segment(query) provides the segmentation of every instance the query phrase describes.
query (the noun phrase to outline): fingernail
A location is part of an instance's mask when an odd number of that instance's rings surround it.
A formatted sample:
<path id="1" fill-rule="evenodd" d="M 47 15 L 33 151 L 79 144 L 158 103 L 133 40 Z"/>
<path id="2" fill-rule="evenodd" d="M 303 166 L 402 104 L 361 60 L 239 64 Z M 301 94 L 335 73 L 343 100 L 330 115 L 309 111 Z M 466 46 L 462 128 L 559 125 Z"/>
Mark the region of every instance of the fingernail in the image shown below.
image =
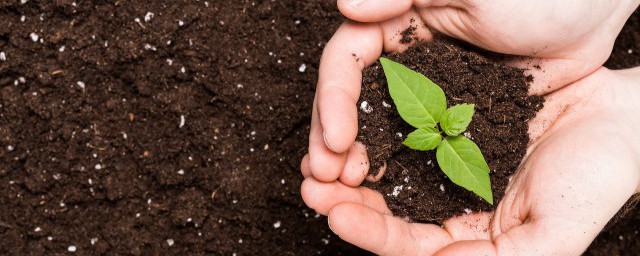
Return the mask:
<path id="1" fill-rule="evenodd" d="M 323 131 L 323 137 L 325 144 L 331 151 L 335 152 L 335 151 L 328 142 L 326 134 L 326 131 Z"/>
<path id="2" fill-rule="evenodd" d="M 355 8 L 362 4 L 362 3 L 367 0 L 347 0 L 346 3 L 348 5 L 353 8 Z"/>

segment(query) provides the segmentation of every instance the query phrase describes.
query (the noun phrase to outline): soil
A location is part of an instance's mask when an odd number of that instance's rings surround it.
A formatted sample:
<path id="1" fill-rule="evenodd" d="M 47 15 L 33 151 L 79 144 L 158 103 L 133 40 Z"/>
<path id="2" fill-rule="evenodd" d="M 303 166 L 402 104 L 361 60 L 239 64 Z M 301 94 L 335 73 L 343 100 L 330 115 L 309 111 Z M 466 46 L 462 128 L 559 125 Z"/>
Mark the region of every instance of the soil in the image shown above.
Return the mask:
<path id="1" fill-rule="evenodd" d="M 50 1 L 0 1 L 0 206 L 0 255 L 59 255 L 74 252 L 79 255 L 204 255 L 313 255 L 364 255 L 368 254 L 345 243 L 331 233 L 324 218 L 305 207 L 300 197 L 299 160 L 306 151 L 308 128 L 320 54 L 327 40 L 343 20 L 331 1 L 260 0 L 250 1 L 170 1 L 164 0 L 122 1 L 118 0 L 92 1 L 55 0 Z M 594 255 L 640 251 L 637 232 L 640 221 L 629 218 L 610 233 L 603 233 L 591 249 Z"/>
<path id="2" fill-rule="evenodd" d="M 614 48 L 610 57 L 604 65 L 606 67 L 612 69 L 622 69 L 640 66 L 640 9 L 637 9 L 632 15 L 626 23 L 617 39 L 616 39 Z"/>
<path id="3" fill-rule="evenodd" d="M 75 253 L 82 255 L 190 255 L 194 254 L 241 255 L 273 254 L 278 255 L 354 254 L 360 251 L 337 238 L 328 229 L 326 219 L 304 206 L 299 193 L 301 181 L 299 162 L 305 152 L 319 58 L 325 43 L 343 19 L 330 2 L 285 0 L 281 1 L 84 1 L 59 0 L 55 1 L 0 1 L 0 48 L 7 60 L 0 60 L 0 202 L 0 255 L 45 255 Z"/>
<path id="4" fill-rule="evenodd" d="M 468 47 L 451 40 L 437 38 L 431 42 L 420 43 L 401 54 L 387 56 L 426 76 L 443 88 L 449 106 L 465 103 L 475 104 L 475 113 L 472 121 L 464 135 L 473 140 L 480 148 L 491 170 L 492 188 L 496 204 L 502 198 L 511 174 L 516 170 L 526 152 L 528 141 L 528 122 L 543 105 L 543 97 L 528 95 L 528 77 L 519 69 L 504 66 L 483 56 L 479 51 L 467 51 Z M 363 86 L 359 105 L 365 102 L 373 109 L 361 109 L 359 116 L 359 139 L 367 146 L 372 168 L 370 172 L 375 175 L 380 167 L 386 166 L 386 172 L 381 182 L 368 184 L 382 193 L 395 215 L 404 216 L 413 221 L 424 222 L 438 222 L 466 211 L 490 211 L 494 207 L 471 192 L 454 184 L 443 173 L 436 162 L 435 151 L 414 151 L 402 145 L 402 141 L 415 129 L 401 119 L 388 92 L 386 78 L 380 64 L 376 63 L 364 71 Z"/>

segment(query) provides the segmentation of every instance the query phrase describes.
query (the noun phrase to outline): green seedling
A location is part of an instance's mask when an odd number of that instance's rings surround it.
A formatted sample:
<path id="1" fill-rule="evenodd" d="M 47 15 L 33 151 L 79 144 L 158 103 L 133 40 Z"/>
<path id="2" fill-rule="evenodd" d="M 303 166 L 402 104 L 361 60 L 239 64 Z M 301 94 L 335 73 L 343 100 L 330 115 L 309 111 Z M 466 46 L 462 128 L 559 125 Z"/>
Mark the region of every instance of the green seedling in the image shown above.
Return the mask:
<path id="1" fill-rule="evenodd" d="M 400 64 L 385 58 L 380 58 L 387 80 L 390 94 L 402 119 L 417 129 L 408 135 L 403 144 L 414 150 L 427 151 L 436 149 L 436 156 L 438 164 L 451 181 L 460 186 L 475 193 L 493 205 L 493 199 L 489 174 L 490 170 L 478 146 L 472 141 L 461 134 L 466 130 L 472 119 L 474 112 L 474 104 L 462 104 L 453 106 L 448 109 L 445 94 L 439 86 L 426 77 Z"/>

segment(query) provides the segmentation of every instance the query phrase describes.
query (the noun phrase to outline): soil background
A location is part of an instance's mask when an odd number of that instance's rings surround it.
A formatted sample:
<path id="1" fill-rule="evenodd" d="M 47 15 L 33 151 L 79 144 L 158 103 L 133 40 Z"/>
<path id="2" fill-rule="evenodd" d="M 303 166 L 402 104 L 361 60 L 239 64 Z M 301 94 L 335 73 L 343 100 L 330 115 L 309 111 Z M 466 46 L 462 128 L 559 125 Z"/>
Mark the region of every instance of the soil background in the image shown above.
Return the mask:
<path id="1" fill-rule="evenodd" d="M 304 206 L 299 194 L 299 162 L 306 149 L 308 128 L 320 54 L 326 42 L 342 20 L 332 1 L 254 0 L 94 1 L 27 1 L 24 5 L 17 1 L 0 1 L 0 63 L 0 206 L 0 255 L 67 255 L 74 245 L 78 255 L 175 255 L 179 254 L 246 255 L 266 254 L 273 255 L 361 255 L 365 253 L 341 241 L 329 231 L 325 219 Z M 603 235 L 591 247 L 591 255 L 627 255 L 640 250 L 637 231 L 640 225 L 638 211 Z M 633 25 L 618 43 L 610 65 L 637 65 L 639 46 L 637 12 Z M 628 57 L 623 53 L 634 46 L 637 50 Z"/>

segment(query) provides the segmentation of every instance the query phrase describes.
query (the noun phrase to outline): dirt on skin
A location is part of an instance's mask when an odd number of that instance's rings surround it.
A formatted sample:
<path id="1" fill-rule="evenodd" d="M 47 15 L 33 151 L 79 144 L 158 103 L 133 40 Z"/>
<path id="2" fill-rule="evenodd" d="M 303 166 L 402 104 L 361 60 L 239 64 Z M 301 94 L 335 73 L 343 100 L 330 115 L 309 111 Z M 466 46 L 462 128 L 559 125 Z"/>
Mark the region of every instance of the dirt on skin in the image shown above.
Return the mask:
<path id="1" fill-rule="evenodd" d="M 477 52 L 469 51 L 453 41 L 437 38 L 430 42 L 420 43 L 401 54 L 390 55 L 389 58 L 405 65 L 409 68 L 423 74 L 442 87 L 447 98 L 448 106 L 465 103 L 475 104 L 475 113 L 472 121 L 464 135 L 474 141 L 480 148 L 491 170 L 492 190 L 496 204 L 502 198 L 510 176 L 517 168 L 526 152 L 526 147 L 529 140 L 527 123 L 543 105 L 543 97 L 528 96 L 527 78 L 520 69 L 506 67 L 488 59 Z M 368 184 L 382 193 L 395 215 L 407 217 L 413 221 L 426 222 L 438 222 L 466 211 L 491 211 L 494 207 L 471 192 L 456 185 L 448 179 L 438 166 L 434 151 L 414 151 L 402 145 L 402 141 L 415 129 L 401 119 L 388 92 L 387 82 L 381 64 L 377 63 L 364 71 L 363 88 L 359 103 L 359 139 L 367 146 L 372 169 L 369 173 L 376 174 L 379 168 L 386 165 L 386 171 L 381 182 Z"/>
<path id="2" fill-rule="evenodd" d="M 74 250 L 77 255 L 251 255 L 262 254 L 277 255 L 365 255 L 369 254 L 343 242 L 329 231 L 326 220 L 304 206 L 299 194 L 300 175 L 298 167 L 301 156 L 306 152 L 308 128 L 320 54 L 326 42 L 342 20 L 333 3 L 317 1 L 206 1 L 202 0 L 90 1 L 32 1 L 22 4 L 18 1 L 0 1 L 0 205 L 0 255 L 61 255 Z M 591 248 L 591 255 L 629 255 L 640 250 L 637 232 L 640 219 L 627 219 L 609 233 L 603 233 Z"/>

